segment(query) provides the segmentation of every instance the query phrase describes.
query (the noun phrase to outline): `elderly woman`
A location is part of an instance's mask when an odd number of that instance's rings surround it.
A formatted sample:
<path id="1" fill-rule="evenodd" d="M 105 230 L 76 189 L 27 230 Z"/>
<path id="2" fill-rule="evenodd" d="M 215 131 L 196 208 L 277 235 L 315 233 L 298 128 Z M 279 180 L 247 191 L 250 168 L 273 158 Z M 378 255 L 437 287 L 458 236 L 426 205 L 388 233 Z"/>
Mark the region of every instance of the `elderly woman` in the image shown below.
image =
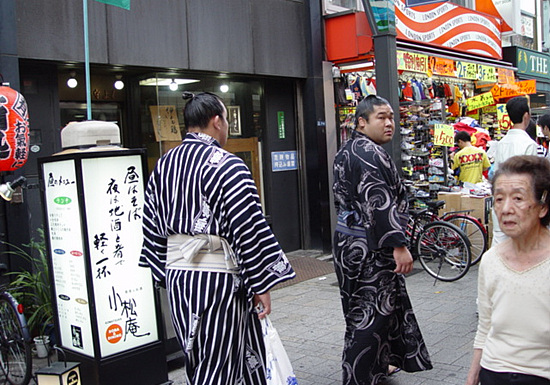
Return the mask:
<path id="1" fill-rule="evenodd" d="M 544 158 L 524 155 L 512 157 L 501 164 L 493 179 L 494 208 L 501 228 L 509 239 L 493 247 L 485 253 L 480 266 L 478 279 L 479 321 L 474 347 L 474 354 L 466 385 L 501 385 L 550 385 L 550 232 L 547 227 L 550 222 L 549 202 L 550 198 L 550 162 Z"/>

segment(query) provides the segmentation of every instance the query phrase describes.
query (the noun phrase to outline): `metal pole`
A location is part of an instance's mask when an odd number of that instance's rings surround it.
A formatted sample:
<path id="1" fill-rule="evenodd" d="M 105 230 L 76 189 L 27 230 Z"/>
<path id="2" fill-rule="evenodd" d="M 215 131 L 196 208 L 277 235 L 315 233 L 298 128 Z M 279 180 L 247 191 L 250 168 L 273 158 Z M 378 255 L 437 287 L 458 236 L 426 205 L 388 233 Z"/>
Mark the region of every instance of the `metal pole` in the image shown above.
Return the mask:
<path id="1" fill-rule="evenodd" d="M 398 80 L 396 45 L 396 32 L 388 30 L 379 31 L 369 0 L 362 0 L 368 22 L 373 34 L 375 62 L 375 70 L 377 93 L 380 96 L 388 100 L 395 114 L 396 128 L 396 133 L 393 140 L 384 146 L 394 161 L 399 171 L 401 172 L 402 162 L 400 154 L 401 152 L 400 148 L 401 136 L 399 129 L 399 100 L 398 89 L 399 85 Z"/>
<path id="2" fill-rule="evenodd" d="M 83 0 L 83 14 L 84 36 L 85 64 L 85 71 L 86 93 L 87 115 L 87 120 L 92 120 L 91 107 L 91 98 L 90 75 L 89 50 L 88 33 L 88 11 L 87 0 Z"/>

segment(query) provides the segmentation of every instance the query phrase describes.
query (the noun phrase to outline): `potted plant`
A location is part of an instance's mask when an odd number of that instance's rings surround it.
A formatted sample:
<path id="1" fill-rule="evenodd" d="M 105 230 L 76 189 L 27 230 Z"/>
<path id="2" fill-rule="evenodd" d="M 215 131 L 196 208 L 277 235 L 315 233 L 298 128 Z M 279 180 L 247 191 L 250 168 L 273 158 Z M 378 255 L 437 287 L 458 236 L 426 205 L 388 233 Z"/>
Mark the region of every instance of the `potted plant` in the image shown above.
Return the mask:
<path id="1" fill-rule="evenodd" d="M 47 336 L 39 341 L 45 341 L 50 339 L 48 334 L 53 331 L 53 308 L 51 298 L 50 282 L 46 248 L 44 230 L 40 228 L 38 228 L 39 240 L 31 239 L 29 243 L 23 245 L 24 248 L 11 244 L 5 243 L 9 248 L 5 253 L 27 260 L 30 263 L 31 269 L 7 273 L 12 279 L 10 286 L 11 291 L 14 296 L 24 307 L 24 313 L 27 318 L 27 322 L 32 336 Z"/>

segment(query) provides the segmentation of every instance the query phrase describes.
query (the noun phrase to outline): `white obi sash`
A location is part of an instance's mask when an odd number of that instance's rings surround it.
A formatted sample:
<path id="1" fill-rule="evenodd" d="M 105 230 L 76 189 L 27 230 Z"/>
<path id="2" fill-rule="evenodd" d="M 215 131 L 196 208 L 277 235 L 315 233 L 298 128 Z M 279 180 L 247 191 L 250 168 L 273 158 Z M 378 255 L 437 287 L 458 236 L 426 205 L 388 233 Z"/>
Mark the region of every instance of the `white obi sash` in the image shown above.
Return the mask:
<path id="1" fill-rule="evenodd" d="M 177 234 L 168 236 L 166 269 L 186 270 L 205 271 L 227 273 L 238 273 L 239 269 L 233 251 L 225 238 L 214 235 L 206 234 L 199 234 L 194 236 L 183 234 Z"/>

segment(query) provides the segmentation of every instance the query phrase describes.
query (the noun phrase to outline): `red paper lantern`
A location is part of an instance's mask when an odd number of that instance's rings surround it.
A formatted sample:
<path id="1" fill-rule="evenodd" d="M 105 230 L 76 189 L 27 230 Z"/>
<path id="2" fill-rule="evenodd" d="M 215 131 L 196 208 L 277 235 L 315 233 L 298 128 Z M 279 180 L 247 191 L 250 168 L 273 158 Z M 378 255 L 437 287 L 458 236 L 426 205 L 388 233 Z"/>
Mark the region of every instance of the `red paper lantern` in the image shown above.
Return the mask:
<path id="1" fill-rule="evenodd" d="M 13 171 L 23 166 L 27 162 L 29 147 L 29 132 L 28 111 L 27 104 L 23 96 L 18 92 L 7 86 L 0 86 L 0 171 Z"/>

